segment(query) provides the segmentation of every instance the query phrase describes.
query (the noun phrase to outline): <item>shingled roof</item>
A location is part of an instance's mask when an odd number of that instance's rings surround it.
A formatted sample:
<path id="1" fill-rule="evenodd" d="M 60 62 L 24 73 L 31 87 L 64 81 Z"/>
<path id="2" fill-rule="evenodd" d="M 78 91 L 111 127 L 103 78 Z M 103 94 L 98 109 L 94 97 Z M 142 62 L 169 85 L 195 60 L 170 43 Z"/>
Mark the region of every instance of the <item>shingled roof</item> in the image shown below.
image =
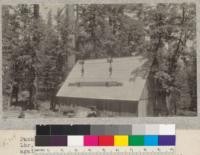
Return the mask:
<path id="1" fill-rule="evenodd" d="M 130 56 L 132 57 L 113 58 L 112 67 L 112 76 L 109 75 L 109 64 L 106 59 L 92 59 L 84 61 L 84 74 L 81 73 L 82 64 L 78 61 L 71 71 L 60 89 L 57 94 L 57 97 L 81 98 L 98 99 L 122 100 L 135 101 L 139 101 L 142 93 L 151 64 L 147 59 L 141 56 Z"/>

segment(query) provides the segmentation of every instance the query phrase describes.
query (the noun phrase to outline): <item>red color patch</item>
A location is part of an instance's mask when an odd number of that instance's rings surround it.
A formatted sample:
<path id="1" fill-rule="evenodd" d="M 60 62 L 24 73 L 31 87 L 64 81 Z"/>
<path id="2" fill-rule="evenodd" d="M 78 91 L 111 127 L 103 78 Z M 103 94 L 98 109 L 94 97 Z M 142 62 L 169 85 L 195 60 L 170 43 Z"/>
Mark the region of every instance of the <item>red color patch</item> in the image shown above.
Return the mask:
<path id="1" fill-rule="evenodd" d="M 114 136 L 99 136 L 99 146 L 114 146 Z"/>

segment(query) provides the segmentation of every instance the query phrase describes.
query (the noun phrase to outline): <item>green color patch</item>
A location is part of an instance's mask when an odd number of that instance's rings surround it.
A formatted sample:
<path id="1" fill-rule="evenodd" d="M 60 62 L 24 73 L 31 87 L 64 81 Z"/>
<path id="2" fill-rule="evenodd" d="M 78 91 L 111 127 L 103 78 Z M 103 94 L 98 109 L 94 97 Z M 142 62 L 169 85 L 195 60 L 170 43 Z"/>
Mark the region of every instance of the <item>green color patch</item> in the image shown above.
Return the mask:
<path id="1" fill-rule="evenodd" d="M 144 136 L 140 135 L 133 135 L 129 136 L 129 146 L 144 146 Z"/>

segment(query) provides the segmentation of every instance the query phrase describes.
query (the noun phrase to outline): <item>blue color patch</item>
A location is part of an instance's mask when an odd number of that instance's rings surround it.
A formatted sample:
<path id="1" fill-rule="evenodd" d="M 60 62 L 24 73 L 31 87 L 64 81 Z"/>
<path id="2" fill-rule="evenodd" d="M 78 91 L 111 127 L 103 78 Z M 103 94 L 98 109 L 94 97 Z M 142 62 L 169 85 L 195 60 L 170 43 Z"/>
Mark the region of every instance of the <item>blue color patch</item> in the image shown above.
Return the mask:
<path id="1" fill-rule="evenodd" d="M 144 138 L 144 145 L 147 146 L 158 146 L 158 136 L 154 135 L 145 135 Z"/>

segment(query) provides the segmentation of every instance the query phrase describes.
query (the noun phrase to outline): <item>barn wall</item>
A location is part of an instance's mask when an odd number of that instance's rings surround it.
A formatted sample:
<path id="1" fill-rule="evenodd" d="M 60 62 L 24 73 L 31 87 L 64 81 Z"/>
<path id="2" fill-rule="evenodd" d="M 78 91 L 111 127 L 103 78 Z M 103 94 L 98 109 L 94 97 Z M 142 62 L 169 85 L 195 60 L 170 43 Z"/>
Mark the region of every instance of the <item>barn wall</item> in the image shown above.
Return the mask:
<path id="1" fill-rule="evenodd" d="M 130 101 L 126 101 L 110 100 L 92 99 L 74 98 L 58 98 L 58 103 L 62 104 L 63 105 L 73 105 L 78 106 L 91 107 L 95 107 L 99 110 L 102 111 L 106 110 L 104 111 L 118 112 L 120 116 L 121 115 L 126 115 L 127 112 L 130 115 L 137 116 L 138 104 L 137 102 Z"/>

